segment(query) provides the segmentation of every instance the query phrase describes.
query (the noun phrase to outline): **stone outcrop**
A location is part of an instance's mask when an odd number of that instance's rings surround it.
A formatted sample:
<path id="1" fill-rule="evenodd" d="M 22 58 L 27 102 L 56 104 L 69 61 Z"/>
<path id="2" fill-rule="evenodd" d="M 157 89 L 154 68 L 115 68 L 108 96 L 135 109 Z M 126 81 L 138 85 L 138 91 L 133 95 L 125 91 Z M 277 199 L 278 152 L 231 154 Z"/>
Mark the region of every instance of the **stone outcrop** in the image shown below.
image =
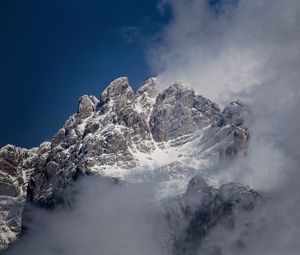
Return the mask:
<path id="1" fill-rule="evenodd" d="M 97 105 L 99 101 L 98 100 L 95 96 L 88 96 L 84 95 L 86 96 L 82 96 L 79 101 L 78 111 L 77 113 L 80 118 L 85 118 L 89 117 L 96 108 Z"/>
<path id="2" fill-rule="evenodd" d="M 39 148 L 29 150 L 20 148 L 12 145 L 8 145 L 0 149 L 0 227 L 0 249 L 7 247 L 8 244 L 16 240 L 17 235 L 19 234 L 21 230 L 22 214 L 27 195 L 27 188 L 30 177 L 42 160 L 43 158 L 42 154 L 46 152 L 43 150 L 44 144 Z"/>
<path id="3" fill-rule="evenodd" d="M 21 228 L 21 216 L 25 202 L 25 198 L 29 202 L 41 207 L 52 208 L 60 204 L 68 206 L 72 203 L 72 185 L 80 175 L 97 174 L 112 178 L 124 179 L 129 182 L 137 178 L 135 174 L 138 169 L 165 169 L 166 181 L 164 189 L 175 187 L 174 192 L 181 192 L 180 187 L 185 187 L 190 179 L 198 170 L 218 163 L 220 159 L 235 158 L 245 153 L 249 137 L 248 129 L 244 125 L 244 118 L 248 113 L 247 107 L 240 102 L 233 102 L 222 110 L 218 105 L 200 95 L 196 94 L 194 90 L 178 82 L 163 90 L 159 89 L 156 78 L 148 79 L 135 93 L 131 87 L 126 77 L 121 77 L 113 81 L 101 94 L 99 99 L 93 96 L 84 96 L 80 98 L 77 112 L 67 120 L 62 128 L 56 133 L 51 141 L 43 144 L 38 148 L 29 150 L 8 146 L 1 149 L 0 154 L 0 162 L 1 230 L 0 237 L 2 247 L 14 240 Z M 203 184 L 202 190 L 207 188 L 209 197 L 215 192 Z M 193 192 L 192 183 L 186 193 Z"/>
<path id="4" fill-rule="evenodd" d="M 223 254 L 222 248 L 218 244 L 219 239 L 213 239 L 214 230 L 219 228 L 219 231 L 226 229 L 228 233 L 234 233 L 234 228 L 243 229 L 244 234 L 250 231 L 251 219 L 251 213 L 260 206 L 263 202 L 261 195 L 251 188 L 235 183 L 222 184 L 218 189 L 208 185 L 203 178 L 199 176 L 195 176 L 190 181 L 186 192 L 181 196 L 174 200 L 168 201 L 165 212 L 167 216 L 172 240 L 174 240 L 172 253 L 178 255 L 191 255 L 202 254 L 213 255 L 217 254 L 219 255 Z M 227 243 L 227 247 L 232 250 L 232 254 L 244 254 L 243 236 L 239 235 L 234 237 Z"/>

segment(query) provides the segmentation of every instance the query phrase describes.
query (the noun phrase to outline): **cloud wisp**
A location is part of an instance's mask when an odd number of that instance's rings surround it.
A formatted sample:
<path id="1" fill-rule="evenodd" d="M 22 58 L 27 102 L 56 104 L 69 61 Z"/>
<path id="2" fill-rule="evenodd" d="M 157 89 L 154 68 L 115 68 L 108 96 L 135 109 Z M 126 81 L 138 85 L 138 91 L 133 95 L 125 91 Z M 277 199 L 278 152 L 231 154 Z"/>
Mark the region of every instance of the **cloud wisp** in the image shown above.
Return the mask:
<path id="1" fill-rule="evenodd" d="M 30 213 L 33 217 L 29 225 L 30 231 L 17 243 L 12 248 L 8 253 L 11 255 L 21 254 L 66 255 L 79 255 L 86 254 L 90 255 L 105 254 L 121 254 L 126 255 L 139 254 L 144 255 L 163 254 L 163 248 L 160 235 L 164 232 L 163 228 L 164 224 L 160 216 L 157 204 L 154 202 L 153 191 L 154 184 L 133 185 L 119 184 L 114 184 L 110 181 L 99 177 L 84 177 L 76 186 L 74 191 L 77 195 L 73 207 L 68 210 L 64 209 L 51 211 L 34 208 Z"/>
<path id="2" fill-rule="evenodd" d="M 209 3 L 214 1 L 196 0 L 186 1 L 166 0 L 162 2 L 169 5 L 173 11 L 173 19 L 161 33 L 161 40 L 150 52 L 150 60 L 162 84 L 169 84 L 176 80 L 181 80 L 194 88 L 197 92 L 216 100 L 221 104 L 238 98 L 247 102 L 252 109 L 254 122 L 250 125 L 251 135 L 251 144 L 248 157 L 236 163 L 244 166 L 246 161 L 261 171 L 261 176 L 255 176 L 249 172 L 249 177 L 254 176 L 255 180 L 247 180 L 255 187 L 260 188 L 267 187 L 271 188 L 266 179 L 274 179 L 287 172 L 280 170 L 292 168 L 299 159 L 298 145 L 299 141 L 298 128 L 300 121 L 298 111 L 300 104 L 300 75 L 299 71 L 300 61 L 300 3 L 295 0 L 280 1 L 276 0 L 271 2 L 259 0 L 248 1 L 244 0 L 236 1 L 218 1 L 220 6 L 217 12 Z"/>
<path id="3" fill-rule="evenodd" d="M 295 0 L 283 1 L 279 0 L 269 1 L 265 0 L 215 1 L 193 0 L 182 1 L 176 0 L 166 0 L 162 3 L 169 6 L 173 13 L 173 19 L 161 34 L 161 39 L 149 53 L 150 61 L 162 84 L 168 84 L 176 80 L 180 80 L 192 87 L 199 93 L 222 104 L 226 104 L 230 100 L 241 98 L 249 104 L 253 113 L 253 123 L 249 126 L 251 135 L 248 156 L 236 162 L 227 169 L 219 172 L 220 182 L 237 181 L 255 188 L 272 197 L 272 202 L 267 202 L 263 209 L 253 218 L 256 229 L 248 239 L 248 254 L 289 254 L 294 255 L 298 254 L 300 249 L 298 244 L 300 224 L 299 187 L 300 173 L 299 134 L 300 116 L 298 112 L 300 108 L 300 29 L 300 2 Z M 217 11 L 211 4 L 213 2 L 220 7 Z"/>
<path id="4" fill-rule="evenodd" d="M 149 52 L 150 63 L 157 73 L 161 84 L 168 85 L 176 80 L 180 80 L 192 87 L 199 93 L 222 104 L 237 98 L 245 100 L 253 111 L 253 121 L 249 127 L 251 135 L 248 156 L 233 163 L 218 173 L 220 182 L 234 181 L 251 186 L 265 194 L 268 198 L 262 208 L 253 215 L 251 230 L 245 238 L 248 255 L 298 255 L 300 248 L 298 242 L 300 234 L 300 203 L 299 198 L 300 162 L 299 137 L 300 116 L 298 112 L 300 108 L 300 14 L 300 2 L 296 0 L 242 0 L 238 1 L 172 0 L 163 0 L 161 7 L 168 5 L 172 11 L 172 21 L 160 32 L 161 40 L 155 43 Z M 34 212 L 35 216 L 31 225 L 32 231 L 11 249 L 10 254 L 38 254 L 51 255 L 58 254 L 67 255 L 88 254 L 157 255 L 166 254 L 162 242 L 165 233 L 164 224 L 157 206 L 153 201 L 155 187 L 153 183 L 132 186 L 114 185 L 98 178 L 87 178 L 80 183 L 78 198 L 72 210 L 48 212 L 39 210 Z M 227 249 L 227 240 L 220 238 L 220 232 L 229 237 L 221 225 L 211 233 L 211 238 L 222 247 L 223 254 L 233 255 L 232 251 Z M 233 238 L 241 233 L 243 226 L 237 225 L 237 231 L 229 233 Z"/>
<path id="5" fill-rule="evenodd" d="M 173 0 L 164 0 L 162 6 L 167 5 L 172 9 L 173 19 L 160 34 L 161 40 L 150 49 L 149 56 L 150 64 L 163 84 L 169 84 L 176 80 L 180 80 L 195 88 L 197 92 L 211 99 L 228 99 L 229 95 L 250 89 L 275 75 L 276 67 L 269 63 L 282 62 L 293 57 L 298 47 L 297 43 L 299 39 L 298 24 L 299 3 L 293 0 L 283 1 L 253 1 L 227 1 L 187 0 L 183 1 Z M 220 7 L 218 13 L 208 2 L 219 2 Z"/>

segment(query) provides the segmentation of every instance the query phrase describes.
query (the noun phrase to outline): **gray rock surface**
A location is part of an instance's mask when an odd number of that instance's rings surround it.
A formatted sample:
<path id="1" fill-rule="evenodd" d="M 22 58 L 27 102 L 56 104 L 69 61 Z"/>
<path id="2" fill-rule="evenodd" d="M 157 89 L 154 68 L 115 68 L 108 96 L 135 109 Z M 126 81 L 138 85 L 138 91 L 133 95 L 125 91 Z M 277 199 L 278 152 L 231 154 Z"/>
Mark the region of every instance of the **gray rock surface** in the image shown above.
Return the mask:
<path id="1" fill-rule="evenodd" d="M 166 213 L 171 234 L 174 241 L 173 246 L 172 254 L 181 255 L 207 254 L 208 255 L 223 254 L 222 246 L 218 246 L 219 238 L 213 238 L 214 230 L 218 232 L 224 230 L 228 231 L 223 233 L 234 233 L 234 229 L 237 225 L 239 229 L 243 229 L 244 234 L 250 231 L 251 221 L 251 213 L 262 204 L 263 200 L 259 193 L 252 189 L 236 183 L 230 183 L 222 185 L 217 189 L 208 185 L 203 178 L 199 176 L 195 176 L 190 180 L 186 193 L 175 199 L 168 201 L 166 208 Z M 236 235 L 226 244 L 231 250 L 231 254 L 246 254 L 245 248 L 243 244 L 243 235 Z"/>
<path id="2" fill-rule="evenodd" d="M 150 119 L 150 127 L 154 140 L 158 142 L 165 141 L 179 137 L 188 134 L 192 133 L 199 129 L 206 127 L 214 123 L 217 118 L 221 114 L 219 108 L 214 104 L 208 100 L 200 96 L 196 96 L 194 90 L 186 87 L 180 83 L 175 83 L 158 95 Z"/>
<path id="3" fill-rule="evenodd" d="M 0 250 L 7 247 L 9 243 L 14 242 L 21 230 L 22 214 L 26 199 L 28 182 L 31 175 L 43 159 L 43 154 L 46 154 L 47 148 L 45 152 L 44 147 L 49 147 L 46 143 L 40 146 L 42 147 L 29 150 L 16 147 L 12 145 L 8 145 L 0 149 L 0 227 Z"/>
<path id="4" fill-rule="evenodd" d="M 127 77 L 122 77 L 113 81 L 102 93 L 99 99 L 93 96 L 84 96 L 80 98 L 77 112 L 66 121 L 64 125 L 55 135 L 50 143 L 44 143 L 38 148 L 29 150 L 17 148 L 13 146 L 6 146 L 0 150 L 0 188 L 1 210 L 0 217 L 1 223 L 0 244 L 4 247 L 15 239 L 21 228 L 21 217 L 26 198 L 30 202 L 38 206 L 53 208 L 59 204 L 70 205 L 72 201 L 72 185 L 79 175 L 98 174 L 105 176 L 130 180 L 134 178 L 136 169 L 151 169 L 156 168 L 165 169 L 168 180 L 161 189 L 169 189 L 169 195 L 174 191 L 170 187 L 175 187 L 179 193 L 181 187 L 185 188 L 187 183 L 197 170 L 202 169 L 204 165 L 218 163 L 220 159 L 235 158 L 245 154 L 249 137 L 248 129 L 244 125 L 243 117 L 248 113 L 247 107 L 240 102 L 235 102 L 221 110 L 219 106 L 178 82 L 163 90 L 159 89 L 156 78 L 152 78 L 146 81 L 135 93 L 130 86 Z M 214 191 L 199 180 L 193 179 L 202 194 L 213 197 Z M 186 194 L 196 192 L 191 182 Z"/>
<path id="5" fill-rule="evenodd" d="M 82 96 L 79 101 L 78 112 L 79 117 L 84 118 L 85 118 L 89 117 L 96 108 L 97 105 L 99 101 L 98 100 L 95 96 L 88 96 L 84 95 L 86 96 Z"/>

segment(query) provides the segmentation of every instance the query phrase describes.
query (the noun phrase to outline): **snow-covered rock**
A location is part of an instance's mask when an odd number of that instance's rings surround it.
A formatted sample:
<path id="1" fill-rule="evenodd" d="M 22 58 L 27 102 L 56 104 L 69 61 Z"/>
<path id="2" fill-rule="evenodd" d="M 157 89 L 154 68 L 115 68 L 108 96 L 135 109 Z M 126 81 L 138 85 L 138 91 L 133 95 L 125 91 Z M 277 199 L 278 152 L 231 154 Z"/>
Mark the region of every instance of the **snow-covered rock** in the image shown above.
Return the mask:
<path id="1" fill-rule="evenodd" d="M 40 146 L 42 147 L 28 150 L 16 147 L 12 145 L 8 145 L 0 149 L 0 230 L 0 249 L 7 247 L 8 244 L 16 240 L 17 235 L 19 234 L 21 230 L 22 214 L 26 199 L 28 182 L 33 172 L 43 159 L 43 157 L 47 152 L 49 144 L 45 143 Z"/>
<path id="2" fill-rule="evenodd" d="M 220 237 L 214 237 L 214 231 L 219 232 L 225 229 L 230 230 L 225 233 L 234 233 L 235 227 L 245 235 L 251 230 L 251 212 L 264 202 L 261 196 L 257 191 L 236 183 L 230 183 L 224 184 L 217 188 L 208 185 L 204 179 L 200 176 L 196 176 L 191 179 L 188 185 L 187 191 L 182 195 L 167 201 L 164 206 L 169 228 L 169 233 L 174 241 L 172 248 L 171 254 L 182 255 L 188 255 L 205 254 L 209 255 L 224 254 L 221 247 L 218 244 Z M 243 243 L 243 235 L 234 235 L 226 241 L 227 246 L 232 250 L 232 254 L 246 254 L 245 247 Z"/>
<path id="3" fill-rule="evenodd" d="M 0 218 L 3 230 L 0 235 L 5 245 L 13 240 L 20 231 L 21 214 L 24 207 L 25 199 L 39 206 L 48 207 L 54 207 L 59 204 L 72 204 L 72 185 L 79 175 L 96 174 L 131 182 L 141 181 L 152 173 L 160 173 L 164 179 L 157 192 L 157 199 L 163 199 L 184 193 L 191 178 L 210 166 L 217 165 L 219 161 L 227 157 L 234 158 L 245 153 L 249 137 L 248 129 L 244 125 L 243 118 L 248 111 L 246 106 L 239 102 L 232 103 L 222 111 L 218 105 L 200 95 L 196 94 L 194 90 L 178 82 L 163 90 L 159 89 L 156 78 L 148 79 L 135 93 L 131 87 L 126 77 L 122 77 L 113 81 L 101 94 L 99 99 L 93 96 L 84 96 L 80 98 L 77 112 L 67 120 L 64 126 L 59 130 L 50 143 L 44 143 L 38 148 L 29 150 L 8 146 L 1 149 L 0 154 L 0 189 L 2 200 Z M 195 192 L 190 183 L 188 192 Z M 9 208 L 6 213 L 5 208 Z"/>
<path id="4" fill-rule="evenodd" d="M 78 115 L 82 118 L 86 118 L 89 117 L 96 108 L 96 104 L 97 105 L 99 101 L 98 100 L 95 96 L 88 96 L 84 95 L 86 96 L 82 96 L 79 101 L 78 111 Z"/>

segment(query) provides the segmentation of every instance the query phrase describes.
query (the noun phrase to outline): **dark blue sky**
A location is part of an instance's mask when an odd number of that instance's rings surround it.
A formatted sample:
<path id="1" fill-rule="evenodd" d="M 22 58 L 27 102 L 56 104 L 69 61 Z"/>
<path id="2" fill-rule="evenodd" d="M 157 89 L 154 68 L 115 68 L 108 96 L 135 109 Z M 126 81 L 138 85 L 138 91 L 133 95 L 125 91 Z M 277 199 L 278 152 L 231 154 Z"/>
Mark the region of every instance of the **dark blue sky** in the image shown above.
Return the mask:
<path id="1" fill-rule="evenodd" d="M 84 94 L 93 94 L 98 96 L 111 80 L 119 76 L 128 76 L 135 89 L 143 81 L 152 75 L 147 65 L 145 54 L 146 43 L 168 20 L 168 14 L 163 16 L 159 13 L 156 0 L 120 0 L 116 1 L 90 0 L 0 0 L 0 7 L 0 118 L 0 147 L 8 143 L 24 147 L 31 147 L 39 145 L 42 141 L 50 139 L 63 124 L 68 117 L 76 111 L 78 98 Z"/>

